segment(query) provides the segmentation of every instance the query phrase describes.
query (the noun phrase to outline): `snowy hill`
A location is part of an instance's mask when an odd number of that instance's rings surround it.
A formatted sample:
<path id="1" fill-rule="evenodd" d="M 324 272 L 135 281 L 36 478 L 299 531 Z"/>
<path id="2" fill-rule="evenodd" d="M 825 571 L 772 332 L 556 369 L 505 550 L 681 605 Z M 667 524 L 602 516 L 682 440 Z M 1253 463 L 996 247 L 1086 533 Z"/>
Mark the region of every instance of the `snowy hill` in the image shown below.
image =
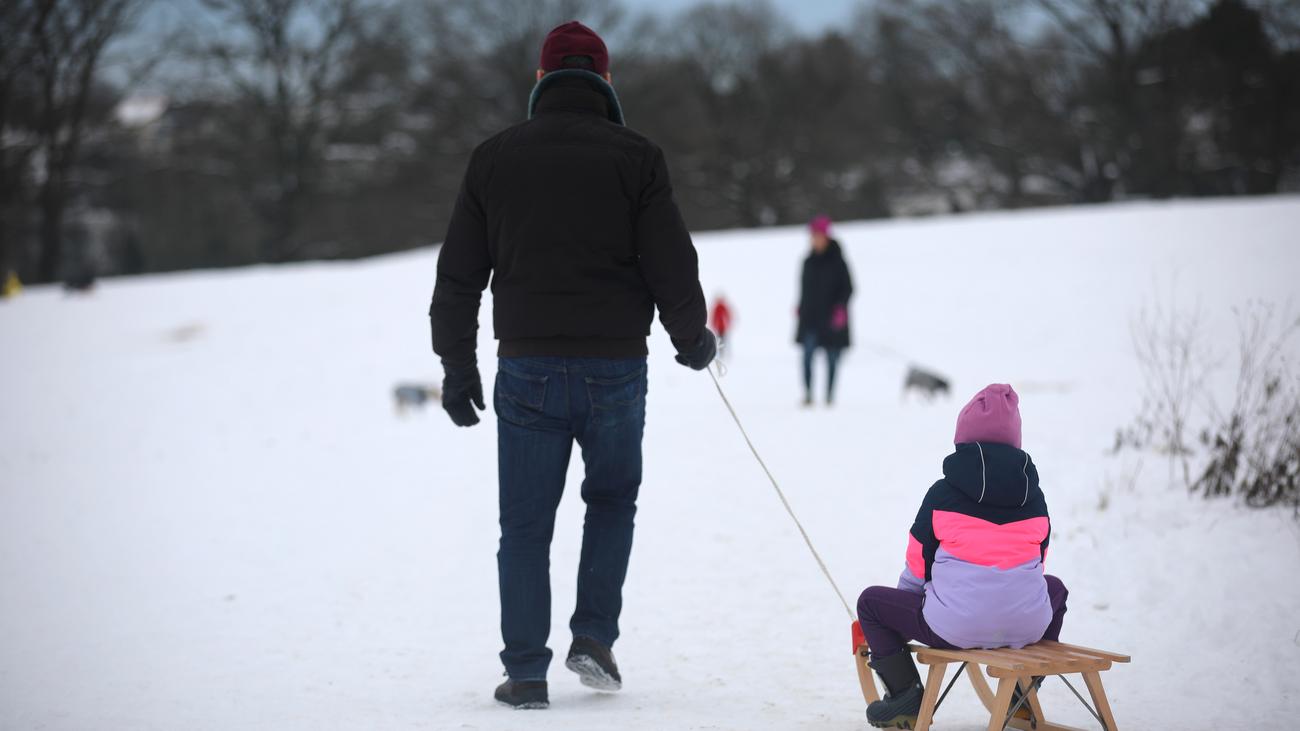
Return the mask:
<path id="1" fill-rule="evenodd" d="M 662 330 L 652 338 L 645 477 L 618 655 L 627 686 L 618 696 L 589 693 L 557 662 L 551 668 L 551 710 L 523 715 L 496 706 L 489 695 L 497 680 L 495 420 L 457 431 L 438 409 L 397 419 L 388 392 L 397 380 L 439 378 L 429 347 L 426 312 L 437 254 L 427 251 L 358 262 L 109 280 L 88 298 L 37 287 L 0 308 L 0 729 L 865 729 L 845 617 L 705 376 L 677 366 Z M 854 340 L 835 409 L 801 409 L 792 315 L 806 236 L 800 228 L 698 235 L 706 295 L 725 291 L 737 317 L 724 387 L 850 600 L 866 585 L 896 581 L 913 512 L 950 446 L 956 410 L 979 386 L 1006 380 L 1021 390 L 1026 446 L 1039 466 L 1055 529 L 1048 568 L 1071 588 L 1063 640 L 1131 653 L 1135 661 L 1106 675 L 1115 714 L 1124 728 L 1293 728 L 1300 708 L 1300 525 L 1283 511 L 1256 512 L 1191 498 L 1169 483 L 1160 457 L 1107 456 L 1116 430 L 1136 414 L 1140 391 L 1128 320 L 1159 291 L 1202 306 L 1224 351 L 1236 342 L 1230 308 L 1252 297 L 1286 302 L 1300 277 L 1300 198 L 1129 205 L 843 225 L 837 231 L 855 273 Z M 574 462 L 553 549 L 554 647 L 566 648 L 582 517 Z M 953 378 L 954 397 L 932 403 L 899 397 L 907 362 L 921 363 Z M 942 708 L 937 729 L 983 729 L 973 693 L 962 683 Z M 1058 681 L 1043 696 L 1063 722 L 1090 727 L 1092 720 Z M 493 382 L 491 328 L 480 339 L 485 384 Z"/>

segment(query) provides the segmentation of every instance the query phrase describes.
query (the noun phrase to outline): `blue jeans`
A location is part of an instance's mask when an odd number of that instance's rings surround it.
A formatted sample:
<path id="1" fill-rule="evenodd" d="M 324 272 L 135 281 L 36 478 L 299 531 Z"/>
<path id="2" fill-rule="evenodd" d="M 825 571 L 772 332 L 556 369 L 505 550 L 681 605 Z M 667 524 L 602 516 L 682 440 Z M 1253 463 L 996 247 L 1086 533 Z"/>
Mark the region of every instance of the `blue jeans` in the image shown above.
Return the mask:
<path id="1" fill-rule="evenodd" d="M 821 346 L 816 332 L 811 332 L 804 336 L 802 343 L 803 349 L 803 375 L 806 399 L 811 400 L 812 396 L 813 368 L 813 361 L 816 350 L 822 348 L 826 351 L 827 375 L 826 398 L 828 403 L 832 401 L 834 389 L 837 363 L 842 349 L 838 347 Z"/>
<path id="2" fill-rule="evenodd" d="M 647 368 L 645 357 L 622 359 L 529 357 L 500 358 L 493 402 L 498 422 L 499 503 L 501 535 L 498 554 L 501 625 L 504 648 L 500 656 L 509 676 L 517 680 L 544 680 L 553 652 L 546 646 L 551 623 L 549 549 L 573 443 L 578 443 L 586 470 L 581 490 L 586 511 L 577 586 L 577 602 L 569 625 L 574 636 L 585 636 L 611 647 L 617 638 L 623 586 L 632 543 L 636 500 L 642 476 L 641 442 L 644 429 Z"/>

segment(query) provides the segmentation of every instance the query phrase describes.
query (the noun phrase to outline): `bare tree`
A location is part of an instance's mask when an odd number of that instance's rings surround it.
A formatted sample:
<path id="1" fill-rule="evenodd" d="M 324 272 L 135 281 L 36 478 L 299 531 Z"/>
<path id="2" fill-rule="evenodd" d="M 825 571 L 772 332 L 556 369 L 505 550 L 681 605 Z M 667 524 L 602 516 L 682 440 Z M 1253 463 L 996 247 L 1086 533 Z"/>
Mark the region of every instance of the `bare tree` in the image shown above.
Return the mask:
<path id="1" fill-rule="evenodd" d="M 1258 4 L 1258 9 L 1264 21 L 1265 26 L 1274 42 L 1280 50 L 1284 51 L 1300 49 L 1300 6 L 1292 2 L 1263 2 Z"/>
<path id="2" fill-rule="evenodd" d="M 227 120 L 231 159 L 236 161 L 242 186 L 266 228 L 260 248 L 261 260 L 278 263 L 300 256 L 307 242 L 298 240 L 305 208 L 320 185 L 327 126 L 338 114 L 338 83 L 342 62 L 361 31 L 360 0 L 203 0 L 204 5 L 225 23 L 229 31 L 199 50 L 202 57 L 215 63 L 238 99 L 238 111 Z"/>
<path id="3" fill-rule="evenodd" d="M 25 62 L 16 68 L 31 85 L 35 147 L 39 168 L 38 206 L 40 211 L 39 248 L 36 276 L 39 281 L 51 281 L 59 277 L 63 253 L 63 224 L 69 196 L 69 173 L 77 163 L 85 131 L 89 104 L 97 82 L 96 74 L 108 45 L 128 28 L 147 0 L 42 0 L 36 3 L 19 3 L 4 12 L 27 16 L 30 48 L 23 42 L 15 43 L 15 58 Z"/>
<path id="4" fill-rule="evenodd" d="M 472 145 L 484 137 L 523 119 L 543 39 L 549 30 L 566 21 L 579 20 L 608 38 L 622 20 L 621 7 L 611 0 L 446 0 L 424 6 L 425 14 L 427 66 L 433 100 L 447 132 L 456 133 L 460 144 Z M 617 48 L 613 50 L 616 74 L 619 57 Z"/>
<path id="5" fill-rule="evenodd" d="M 56 0 L 16 0 L 0 5 L 0 51 L 0 276 L 17 267 L 16 255 L 11 251 L 19 198 L 22 192 L 26 170 L 34 144 L 20 132 L 14 103 L 16 92 L 30 98 L 33 92 L 32 73 L 37 51 L 36 40 L 54 5 Z"/>
<path id="6" fill-rule="evenodd" d="M 630 107 L 652 99 L 654 120 L 647 120 L 653 137 L 672 149 L 670 160 L 675 169 L 675 183 L 682 193 L 687 211 L 697 207 L 711 209 L 709 215 L 689 219 L 716 227 L 770 225 L 787 217 L 787 206 L 792 203 L 789 184 L 799 160 L 787 143 L 812 131 L 807 109 L 790 110 L 781 98 L 790 63 L 775 52 L 781 47 L 792 56 L 799 55 L 787 24 L 769 1 L 748 3 L 722 2 L 701 4 L 687 11 L 655 35 L 656 53 L 643 58 Z"/>
<path id="7" fill-rule="evenodd" d="M 1211 426 L 1200 437 L 1210 456 L 1202 476 L 1191 486 L 1207 496 L 1240 494 L 1251 507 L 1265 507 L 1281 503 L 1292 506 L 1300 517 L 1300 376 L 1295 367 L 1295 341 L 1300 332 L 1300 320 L 1289 309 L 1281 310 L 1270 302 L 1252 301 L 1236 311 L 1238 330 L 1238 357 L 1234 401 L 1226 411 L 1210 403 Z"/>
<path id="8" fill-rule="evenodd" d="M 69 195 L 69 174 L 77 163 L 84 135 L 87 109 L 97 80 L 96 73 L 108 45 L 129 27 L 147 0 L 55 0 L 46 21 L 37 27 L 35 73 L 39 87 L 37 126 L 38 151 L 43 161 L 43 178 L 38 195 L 41 214 L 37 276 L 41 281 L 51 281 L 60 277 L 63 254 L 64 217 Z"/>
<path id="9" fill-rule="evenodd" d="M 1144 408 L 1149 412 L 1147 418 L 1155 433 L 1151 435 L 1160 441 L 1156 446 L 1169 456 L 1170 482 L 1175 478 L 1174 469 L 1176 462 L 1181 468 L 1183 485 L 1192 485 L 1189 460 L 1194 429 L 1192 421 L 1194 411 L 1216 361 L 1204 342 L 1203 316 L 1199 308 L 1188 312 L 1180 311 L 1172 301 L 1167 307 L 1156 303 L 1142 308 L 1130 328 L 1132 340 L 1144 381 Z"/>
<path id="10" fill-rule="evenodd" d="M 609 41 L 614 78 L 630 125 L 664 147 L 684 211 L 693 226 L 707 228 L 793 223 L 820 211 L 847 218 L 1110 199 L 1122 195 L 1203 195 L 1271 191 L 1300 182 L 1300 50 L 1294 49 L 1295 5 L 1242 0 L 861 0 L 855 23 L 814 36 L 796 34 L 774 3 L 713 0 L 666 19 L 644 16 L 625 23 L 620 0 L 192 0 L 204 12 L 186 14 L 190 56 L 159 75 L 170 102 L 160 123 L 128 128 L 97 127 L 122 89 L 114 55 L 136 63 L 167 46 L 156 17 L 127 43 L 115 43 L 87 77 L 53 41 L 76 13 L 142 5 L 149 0 L 0 0 L 0 263 L 15 264 L 17 234 L 32 242 L 40 220 L 46 240 L 59 236 L 63 201 L 90 201 L 112 209 L 156 267 L 223 265 L 384 252 L 437 240 L 473 146 L 524 117 L 542 36 L 554 25 L 577 18 Z M 59 104 L 42 104 L 42 57 L 61 58 L 57 78 L 87 80 L 80 115 L 73 95 L 58 93 Z M 46 279 L 57 273 L 59 251 L 75 252 L 72 239 L 42 251 Z M 53 107 L 57 136 L 36 134 Z"/>
<path id="11" fill-rule="evenodd" d="M 932 60 L 934 74 L 943 81 L 954 123 L 947 126 L 946 135 L 967 163 L 987 170 L 979 189 L 966 192 L 993 198 L 1006 207 L 1019 207 L 1032 201 L 1023 181 L 1033 173 L 1070 189 L 1078 177 L 1073 166 L 1066 165 L 1053 153 L 1063 140 L 1062 120 L 1055 106 L 1053 79 L 1060 67 L 1059 51 L 1029 43 L 1015 29 L 1024 16 L 1024 4 L 997 0 L 948 0 L 910 5 L 901 19 L 913 25 L 915 35 Z"/>
<path id="12" fill-rule="evenodd" d="M 1091 85 L 1087 79 L 1076 79 L 1075 84 L 1080 93 L 1073 106 L 1072 121 L 1087 140 L 1080 153 L 1093 200 L 1105 200 L 1126 191 L 1134 149 L 1144 113 L 1138 97 L 1142 86 L 1161 80 L 1144 78 L 1137 59 L 1144 44 L 1173 28 L 1209 3 L 1204 0 L 1037 0 L 1037 5 L 1060 29 L 1059 39 L 1068 44 L 1083 61 L 1085 70 L 1100 72 Z M 1162 140 L 1146 139 L 1147 144 Z"/>

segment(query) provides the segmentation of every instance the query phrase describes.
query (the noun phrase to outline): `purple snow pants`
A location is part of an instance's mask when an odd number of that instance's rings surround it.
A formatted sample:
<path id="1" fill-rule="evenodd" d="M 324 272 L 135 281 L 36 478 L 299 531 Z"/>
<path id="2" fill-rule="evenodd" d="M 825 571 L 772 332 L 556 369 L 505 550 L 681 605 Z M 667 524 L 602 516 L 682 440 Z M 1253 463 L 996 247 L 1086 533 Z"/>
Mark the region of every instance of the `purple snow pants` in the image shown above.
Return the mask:
<path id="1" fill-rule="evenodd" d="M 918 641 L 934 648 L 957 649 L 933 632 L 925 621 L 922 611 L 925 595 L 883 586 L 872 586 L 863 591 L 858 601 L 858 617 L 873 658 L 889 656 L 901 652 L 908 641 Z M 1065 612 L 1068 592 L 1061 580 L 1054 576 L 1045 575 L 1050 602 L 1053 612 L 1053 619 L 1044 633 L 1043 639 L 1058 640 Z"/>

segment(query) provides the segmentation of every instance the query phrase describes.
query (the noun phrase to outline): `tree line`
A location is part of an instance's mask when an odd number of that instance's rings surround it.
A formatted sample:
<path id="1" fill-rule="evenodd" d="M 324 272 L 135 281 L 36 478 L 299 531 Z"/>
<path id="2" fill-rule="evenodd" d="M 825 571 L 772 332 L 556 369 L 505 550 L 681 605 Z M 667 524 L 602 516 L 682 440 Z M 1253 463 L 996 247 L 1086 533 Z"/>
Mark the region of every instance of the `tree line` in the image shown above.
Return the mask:
<path id="1" fill-rule="evenodd" d="M 799 223 L 818 213 L 851 219 L 1181 196 L 1247 195 L 1300 190 L 1300 11 L 1295 3 L 1233 0 L 863 0 L 849 22 L 814 36 L 797 33 L 777 6 L 761 2 L 707 2 L 671 17 L 631 14 L 615 0 L 198 0 L 169 26 L 161 0 L 8 0 L 0 5 L 0 266 L 38 283 L 71 277 L 373 255 L 439 242 L 469 154 L 479 141 L 524 117 L 541 38 L 556 24 L 576 17 L 605 35 L 627 123 L 664 147 L 686 221 L 696 230 Z"/>

